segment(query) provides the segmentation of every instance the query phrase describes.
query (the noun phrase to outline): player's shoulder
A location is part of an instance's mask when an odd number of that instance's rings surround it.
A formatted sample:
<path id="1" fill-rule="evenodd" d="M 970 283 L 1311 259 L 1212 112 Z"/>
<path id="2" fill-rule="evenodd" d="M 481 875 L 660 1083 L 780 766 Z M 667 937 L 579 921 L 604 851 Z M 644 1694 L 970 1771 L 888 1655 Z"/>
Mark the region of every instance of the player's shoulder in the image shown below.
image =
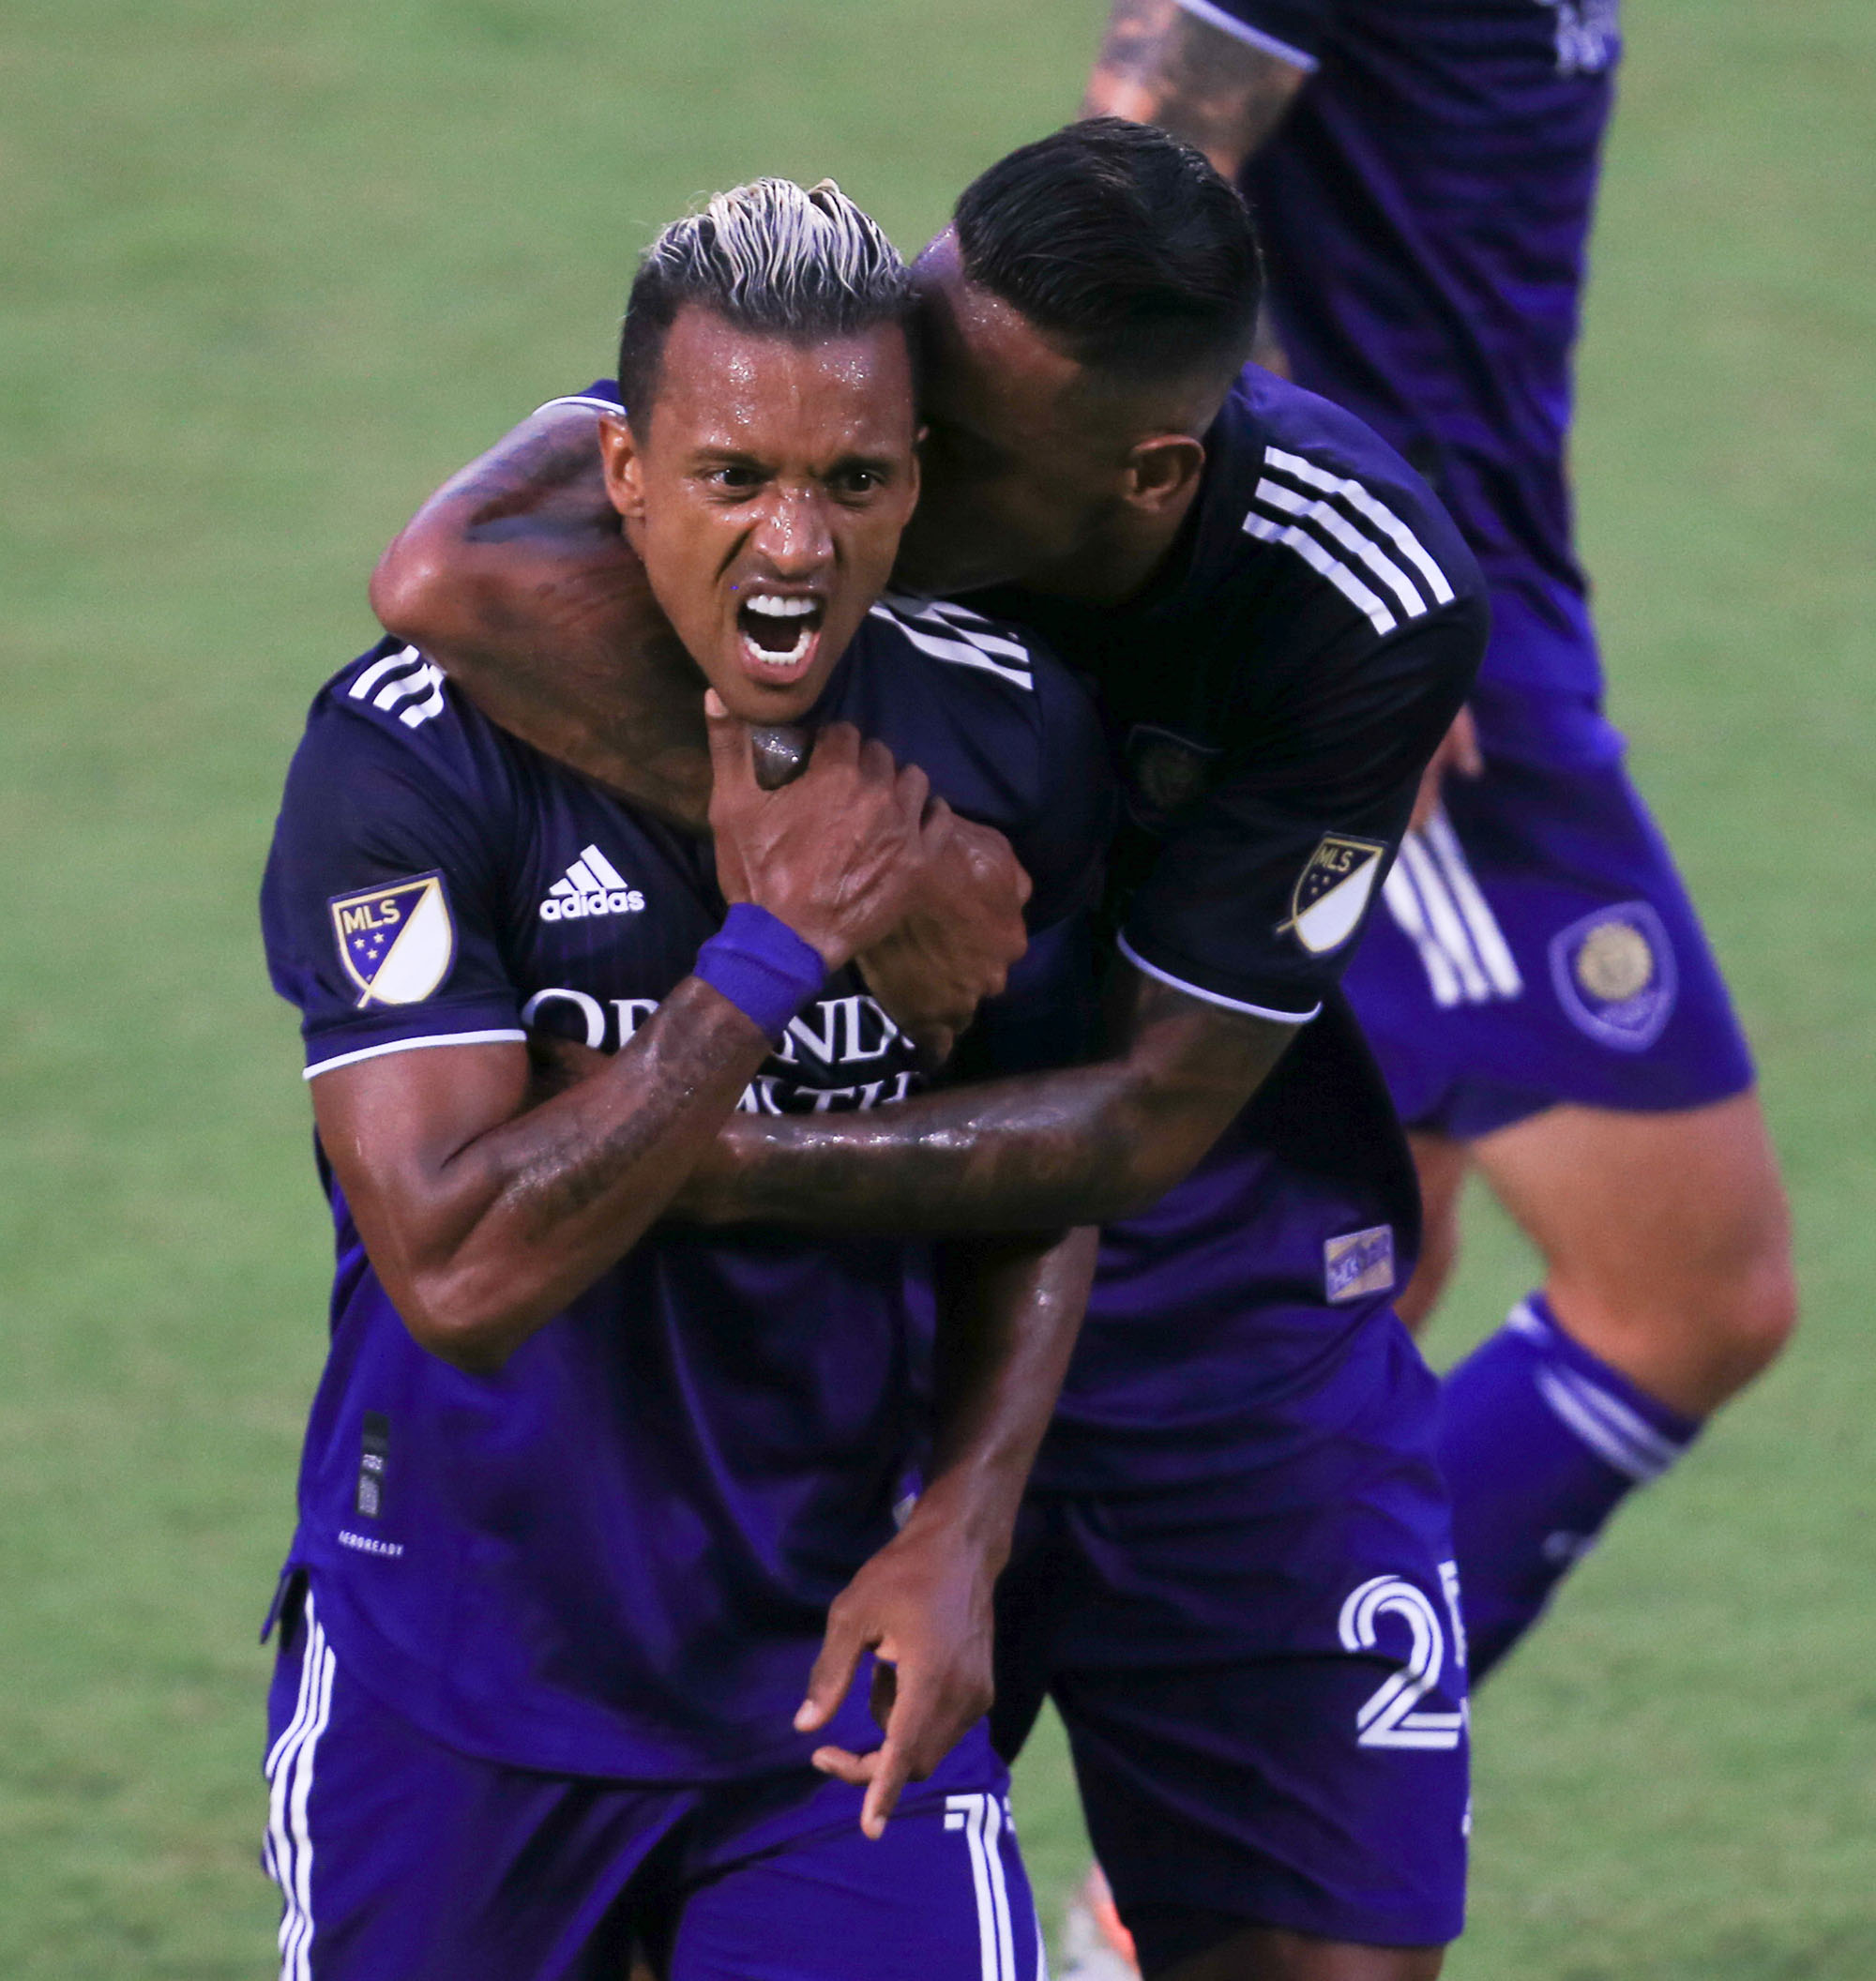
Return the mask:
<path id="1" fill-rule="evenodd" d="M 1214 554 L 1248 565 L 1273 564 L 1298 587 L 1352 619 L 1366 620 L 1380 638 L 1437 612 L 1482 605 L 1487 589 L 1475 559 L 1432 489 L 1404 459 L 1361 420 L 1325 399 L 1252 365 L 1234 386 L 1207 441 L 1216 467 L 1206 498 L 1207 532 Z"/>
<path id="2" fill-rule="evenodd" d="M 340 784 L 392 777 L 402 784 L 428 786 L 479 805 L 494 801 L 512 780 L 507 751 L 493 726 L 447 681 L 440 667 L 414 647 L 388 636 L 331 675 L 312 700 L 288 786 L 330 789 Z"/>
<path id="3" fill-rule="evenodd" d="M 946 731 L 966 735 L 980 751 L 1002 735 L 1016 749 L 1047 737 L 1051 754 L 1084 747 L 1092 751 L 1099 721 L 1088 688 L 1032 628 L 951 599 L 930 599 L 889 591 L 871 608 L 864 631 L 869 679 L 874 692 L 919 723 L 928 744 Z"/>
<path id="4" fill-rule="evenodd" d="M 875 603 L 869 614 L 867 633 L 884 647 L 897 651 L 902 660 L 947 689 L 970 688 L 1002 700 L 1036 693 L 1038 673 L 1060 666 L 1034 634 L 1010 621 L 987 615 L 957 601 L 924 598 L 889 591 Z"/>
<path id="5" fill-rule="evenodd" d="M 1112 777 L 1101 718 L 1085 687 L 1029 628 L 951 600 L 927 600 L 891 593 L 875 605 L 859 638 L 838 711 L 890 748 L 899 762 L 917 764 L 959 812 L 1006 833 L 1036 884 L 1031 915 L 1048 921 L 1078 903 L 1112 827 Z"/>

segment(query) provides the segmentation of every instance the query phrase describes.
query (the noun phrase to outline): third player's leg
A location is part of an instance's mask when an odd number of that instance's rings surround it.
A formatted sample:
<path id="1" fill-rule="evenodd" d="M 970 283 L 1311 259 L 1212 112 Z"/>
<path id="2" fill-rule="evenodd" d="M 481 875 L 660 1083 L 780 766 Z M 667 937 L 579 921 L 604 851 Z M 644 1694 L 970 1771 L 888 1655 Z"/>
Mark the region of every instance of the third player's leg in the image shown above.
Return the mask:
<path id="1" fill-rule="evenodd" d="M 1556 1320 L 1575 1341 L 1659 1400 L 1689 1417 L 1704 1417 L 1759 1374 L 1782 1348 L 1796 1317 L 1789 1222 L 1775 1157 L 1756 1094 L 1747 1093 L 1705 1107 L 1666 1113 L 1631 1113 L 1561 1105 L 1484 1137 L 1471 1146 L 1474 1158 L 1496 1195 L 1545 1258 L 1547 1296 Z"/>

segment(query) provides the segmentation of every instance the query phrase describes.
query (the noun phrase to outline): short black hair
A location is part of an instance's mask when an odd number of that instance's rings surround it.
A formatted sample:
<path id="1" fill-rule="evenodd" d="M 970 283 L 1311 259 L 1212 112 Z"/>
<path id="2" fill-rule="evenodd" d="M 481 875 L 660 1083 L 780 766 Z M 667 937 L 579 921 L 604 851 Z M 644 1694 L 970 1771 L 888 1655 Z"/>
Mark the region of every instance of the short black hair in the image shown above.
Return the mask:
<path id="1" fill-rule="evenodd" d="M 1157 129 L 1112 116 L 1082 120 L 1009 154 L 973 181 L 957 203 L 952 220 L 965 277 L 1007 303 L 1082 364 L 1127 382 L 1155 383 L 1204 370 L 1233 371 L 1248 357 L 1263 292 L 1261 258 L 1252 217 L 1241 197 L 1201 153 Z"/>
<path id="2" fill-rule="evenodd" d="M 678 313 L 688 303 L 711 310 L 740 328 L 806 341 L 853 335 L 885 323 L 909 326 L 913 304 L 910 273 L 884 231 L 829 179 L 805 189 L 788 180 L 764 178 L 713 197 L 703 211 L 667 226 L 645 252 L 635 276 L 621 330 L 617 377 L 627 415 L 648 415 L 656 391 L 665 340 Z"/>

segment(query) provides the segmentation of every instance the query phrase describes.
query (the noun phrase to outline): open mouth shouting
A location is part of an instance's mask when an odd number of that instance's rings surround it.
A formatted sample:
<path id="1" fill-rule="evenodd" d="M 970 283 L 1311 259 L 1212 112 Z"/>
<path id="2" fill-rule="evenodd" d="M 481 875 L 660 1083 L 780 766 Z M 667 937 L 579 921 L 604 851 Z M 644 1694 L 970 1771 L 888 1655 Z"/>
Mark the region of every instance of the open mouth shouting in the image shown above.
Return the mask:
<path id="1" fill-rule="evenodd" d="M 763 587 L 750 589 L 738 603 L 736 617 L 741 659 L 747 672 L 758 681 L 780 684 L 800 678 L 812 663 L 825 617 L 825 600 L 817 594 L 789 593 Z"/>

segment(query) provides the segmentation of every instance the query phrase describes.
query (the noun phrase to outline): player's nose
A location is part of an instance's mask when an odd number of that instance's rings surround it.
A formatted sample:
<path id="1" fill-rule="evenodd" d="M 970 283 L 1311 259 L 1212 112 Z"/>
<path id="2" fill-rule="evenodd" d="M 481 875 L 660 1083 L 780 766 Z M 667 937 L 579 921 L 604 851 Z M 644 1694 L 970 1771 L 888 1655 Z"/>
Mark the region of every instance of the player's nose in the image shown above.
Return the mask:
<path id="1" fill-rule="evenodd" d="M 832 561 L 835 549 L 825 500 L 815 491 L 779 489 L 765 507 L 750 544 L 778 578 L 799 579 L 813 575 Z"/>

